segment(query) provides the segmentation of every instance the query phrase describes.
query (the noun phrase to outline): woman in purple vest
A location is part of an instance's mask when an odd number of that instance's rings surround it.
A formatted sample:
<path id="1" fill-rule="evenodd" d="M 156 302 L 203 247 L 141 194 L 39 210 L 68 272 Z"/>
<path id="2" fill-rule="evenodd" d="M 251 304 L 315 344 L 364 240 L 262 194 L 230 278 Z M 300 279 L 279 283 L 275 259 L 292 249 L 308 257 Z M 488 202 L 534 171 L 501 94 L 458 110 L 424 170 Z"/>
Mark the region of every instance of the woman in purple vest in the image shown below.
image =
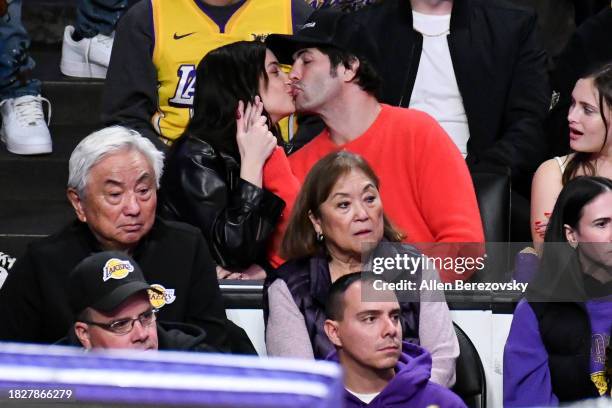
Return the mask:
<path id="1" fill-rule="evenodd" d="M 612 179 L 582 176 L 569 181 L 559 195 L 546 230 L 542 260 L 537 274 L 527 290 L 526 298 L 520 301 L 515 311 L 504 353 L 504 406 L 545 406 L 584 399 L 611 395 L 610 362 L 606 362 L 606 348 L 610 346 L 610 337 L 612 329 Z"/>
<path id="2" fill-rule="evenodd" d="M 360 156 L 344 151 L 326 155 L 311 169 L 297 198 L 282 245 L 281 254 L 287 261 L 268 281 L 266 342 L 268 355 L 324 359 L 334 348 L 322 329 L 325 318 L 325 301 L 332 282 L 347 274 L 362 270 L 362 250 L 368 245 L 382 251 L 392 258 L 397 249 L 412 256 L 421 256 L 414 248 L 400 244 L 402 236 L 385 217 L 379 191 L 379 181 L 373 171 Z M 419 292 L 417 286 L 415 299 L 401 304 L 405 338 L 417 341 L 431 353 L 433 361 L 431 381 L 450 387 L 455 382 L 455 360 L 460 352 L 447 304 L 440 293 L 435 300 L 425 291 Z M 435 269 L 426 267 L 416 271 L 417 280 L 440 280 Z"/>

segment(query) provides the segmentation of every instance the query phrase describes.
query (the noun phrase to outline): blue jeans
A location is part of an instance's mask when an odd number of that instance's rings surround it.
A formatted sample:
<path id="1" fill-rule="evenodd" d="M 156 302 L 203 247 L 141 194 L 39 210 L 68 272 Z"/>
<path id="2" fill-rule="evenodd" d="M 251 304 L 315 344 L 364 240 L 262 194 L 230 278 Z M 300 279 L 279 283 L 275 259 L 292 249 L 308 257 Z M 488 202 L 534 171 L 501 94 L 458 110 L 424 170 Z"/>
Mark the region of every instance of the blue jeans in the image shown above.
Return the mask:
<path id="1" fill-rule="evenodd" d="M 79 0 L 76 12 L 75 31 L 77 36 L 88 38 L 94 37 L 98 34 L 109 35 L 115 30 L 115 26 L 120 17 L 123 15 L 128 5 L 128 0 Z"/>
<path id="2" fill-rule="evenodd" d="M 41 85 L 40 81 L 30 78 L 31 72 L 35 65 L 34 61 L 28 54 L 28 49 L 30 45 L 30 40 L 28 34 L 23 26 L 21 22 L 21 0 L 9 0 L 7 15 L 0 17 L 0 100 L 28 95 L 35 95 L 40 94 L 41 89 Z"/>

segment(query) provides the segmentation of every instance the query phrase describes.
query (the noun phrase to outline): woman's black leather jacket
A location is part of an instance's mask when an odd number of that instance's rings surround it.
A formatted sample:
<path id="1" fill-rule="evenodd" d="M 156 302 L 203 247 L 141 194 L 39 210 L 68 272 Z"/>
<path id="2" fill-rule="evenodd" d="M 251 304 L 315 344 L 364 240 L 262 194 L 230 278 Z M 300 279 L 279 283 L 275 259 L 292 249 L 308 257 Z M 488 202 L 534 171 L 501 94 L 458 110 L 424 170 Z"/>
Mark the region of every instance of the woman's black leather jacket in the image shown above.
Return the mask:
<path id="1" fill-rule="evenodd" d="M 200 228 L 208 242 L 211 252 L 219 264 L 225 268 L 246 267 L 254 263 L 264 266 L 267 241 L 275 227 L 285 204 L 283 200 L 267 190 L 256 186 L 240 178 L 240 163 L 229 155 L 217 152 L 209 143 L 192 136 L 187 136 L 171 149 L 166 160 L 165 171 L 162 179 L 158 207 L 159 213 L 162 217 L 187 222 Z"/>

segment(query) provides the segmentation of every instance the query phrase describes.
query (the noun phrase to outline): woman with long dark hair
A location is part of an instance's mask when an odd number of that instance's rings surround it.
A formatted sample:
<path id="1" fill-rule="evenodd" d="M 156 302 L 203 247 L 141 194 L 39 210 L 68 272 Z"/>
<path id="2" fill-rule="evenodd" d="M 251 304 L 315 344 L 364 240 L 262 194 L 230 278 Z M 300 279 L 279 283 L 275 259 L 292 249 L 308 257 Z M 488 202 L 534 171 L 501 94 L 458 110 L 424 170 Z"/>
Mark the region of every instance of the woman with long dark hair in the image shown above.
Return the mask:
<path id="1" fill-rule="evenodd" d="M 561 157 L 556 157 L 545 162 L 539 167 L 534 176 L 532 187 L 531 220 L 532 239 L 537 250 L 543 241 L 550 214 L 561 189 L 572 179 L 578 176 L 600 176 L 612 178 L 612 62 L 578 80 L 572 93 L 572 101 L 567 117 L 569 124 L 571 154 Z"/>
<path id="2" fill-rule="evenodd" d="M 538 272 L 528 288 L 525 298 L 516 307 L 504 354 L 504 406 L 545 406 L 611 394 L 611 380 L 606 368 L 606 347 L 609 347 L 612 328 L 612 179 L 582 176 L 568 182 L 559 195 L 547 227 L 542 258 Z"/>
<path id="3" fill-rule="evenodd" d="M 270 261 L 275 264 L 276 255 L 266 252 L 284 206 L 283 200 L 272 191 L 262 188 L 263 166 L 277 155 L 281 155 L 280 138 L 277 122 L 295 111 L 289 80 L 272 52 L 259 42 L 240 41 L 216 49 L 207 54 L 197 67 L 192 118 L 185 132 L 169 152 L 161 188 L 161 212 L 164 216 L 193 224 L 201 229 L 209 244 L 212 254 L 223 268 L 220 277 L 228 277 L 226 270 L 251 271 L 250 275 L 233 273 L 230 278 L 263 278 L 262 268 L 249 268 L 253 263 L 264 267 Z M 275 180 L 268 180 L 265 186 L 275 186 Z"/>

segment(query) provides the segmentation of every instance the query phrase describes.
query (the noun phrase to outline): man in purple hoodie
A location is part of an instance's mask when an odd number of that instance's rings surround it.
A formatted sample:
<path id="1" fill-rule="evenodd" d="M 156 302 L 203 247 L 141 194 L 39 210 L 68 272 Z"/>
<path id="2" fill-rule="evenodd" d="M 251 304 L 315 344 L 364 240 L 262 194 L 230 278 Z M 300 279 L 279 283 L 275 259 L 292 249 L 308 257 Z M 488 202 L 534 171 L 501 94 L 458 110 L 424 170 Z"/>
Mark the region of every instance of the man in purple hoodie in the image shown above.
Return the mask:
<path id="1" fill-rule="evenodd" d="M 466 407 L 463 401 L 451 391 L 430 381 L 431 366 L 432 362 L 430 354 L 424 349 L 414 344 L 402 341 L 402 328 L 400 318 L 400 307 L 394 292 L 382 293 L 373 289 L 373 280 L 367 279 L 361 280 L 361 273 L 352 273 L 339 278 L 331 286 L 326 305 L 326 311 L 328 318 L 325 322 L 324 329 L 331 342 L 335 345 L 336 351 L 329 355 L 327 360 L 338 361 L 344 367 L 345 403 L 347 408 L 360 407 L 383 407 L 387 408 L 404 407 L 424 408 L 433 405 L 442 408 Z M 371 302 L 362 301 L 362 298 L 376 300 Z"/>

